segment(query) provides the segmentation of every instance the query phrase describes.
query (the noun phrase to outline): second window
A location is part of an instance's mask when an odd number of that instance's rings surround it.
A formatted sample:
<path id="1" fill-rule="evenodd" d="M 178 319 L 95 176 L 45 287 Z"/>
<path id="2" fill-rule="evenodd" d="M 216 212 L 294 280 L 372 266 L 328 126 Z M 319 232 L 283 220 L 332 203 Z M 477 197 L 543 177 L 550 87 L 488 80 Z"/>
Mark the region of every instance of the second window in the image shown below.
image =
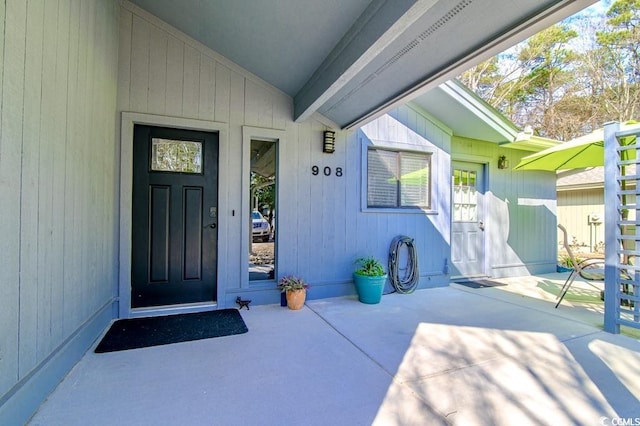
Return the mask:
<path id="1" fill-rule="evenodd" d="M 375 208 L 418 208 L 429 209 L 431 198 L 431 154 L 406 151 L 396 151 L 385 149 L 369 148 L 367 154 L 367 206 Z"/>

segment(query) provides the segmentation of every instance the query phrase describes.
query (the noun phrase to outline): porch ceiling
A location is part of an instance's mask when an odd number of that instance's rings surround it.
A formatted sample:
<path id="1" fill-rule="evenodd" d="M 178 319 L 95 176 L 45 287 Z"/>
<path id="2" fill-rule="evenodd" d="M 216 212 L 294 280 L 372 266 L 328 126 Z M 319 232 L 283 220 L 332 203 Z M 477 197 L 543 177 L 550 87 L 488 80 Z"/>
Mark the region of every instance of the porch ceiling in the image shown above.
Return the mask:
<path id="1" fill-rule="evenodd" d="M 499 52 L 532 34 L 592 4 L 594 0 L 442 0 L 200 0 L 130 0 L 294 98 L 295 120 L 303 120 L 318 111 L 341 127 L 354 127 L 458 74 L 466 68 Z"/>

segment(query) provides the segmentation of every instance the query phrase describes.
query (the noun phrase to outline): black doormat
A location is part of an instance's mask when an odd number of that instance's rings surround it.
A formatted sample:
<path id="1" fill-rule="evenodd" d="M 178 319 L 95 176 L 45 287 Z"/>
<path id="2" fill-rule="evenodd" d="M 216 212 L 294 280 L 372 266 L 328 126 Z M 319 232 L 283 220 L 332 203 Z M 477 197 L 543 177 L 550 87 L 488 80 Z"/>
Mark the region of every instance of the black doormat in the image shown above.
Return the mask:
<path id="1" fill-rule="evenodd" d="M 458 284 L 472 288 L 478 289 L 479 288 L 485 288 L 492 287 L 505 286 L 508 284 L 484 279 L 482 280 L 477 280 L 465 281 L 455 282 Z"/>
<path id="2" fill-rule="evenodd" d="M 237 309 L 226 309 L 213 311 L 155 317 L 124 319 L 114 322 L 94 351 L 100 353 L 155 346 L 174 343 L 195 340 L 246 333 L 248 329 Z"/>

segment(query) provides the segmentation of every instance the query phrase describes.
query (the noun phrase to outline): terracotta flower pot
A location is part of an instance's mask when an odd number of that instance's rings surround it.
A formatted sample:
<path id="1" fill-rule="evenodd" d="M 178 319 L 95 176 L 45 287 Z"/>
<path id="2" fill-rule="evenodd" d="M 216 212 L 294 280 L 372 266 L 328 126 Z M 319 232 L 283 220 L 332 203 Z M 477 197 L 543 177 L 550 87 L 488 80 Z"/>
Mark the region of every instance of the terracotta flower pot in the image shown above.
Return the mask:
<path id="1" fill-rule="evenodd" d="M 287 305 L 290 309 L 294 310 L 298 310 L 302 308 L 305 302 L 306 298 L 306 289 L 301 289 L 299 290 L 290 290 L 286 292 Z"/>

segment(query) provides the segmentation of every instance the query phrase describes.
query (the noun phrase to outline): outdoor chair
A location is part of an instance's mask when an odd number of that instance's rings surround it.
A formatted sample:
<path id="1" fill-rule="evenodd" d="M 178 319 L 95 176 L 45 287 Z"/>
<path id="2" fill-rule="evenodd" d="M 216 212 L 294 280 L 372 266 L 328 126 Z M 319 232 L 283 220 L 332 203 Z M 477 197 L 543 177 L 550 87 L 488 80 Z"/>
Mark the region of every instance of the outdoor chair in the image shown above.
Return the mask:
<path id="1" fill-rule="evenodd" d="M 554 308 L 557 308 L 564 298 L 567 292 L 577 277 L 579 276 L 592 286 L 599 289 L 602 299 L 603 291 L 603 284 L 602 288 L 591 283 L 596 282 L 604 283 L 605 265 L 603 259 L 585 259 L 578 262 L 569 244 L 567 230 L 562 224 L 557 224 L 558 228 L 563 232 L 563 245 L 569 257 L 573 269 L 561 289 L 556 299 L 557 302 Z"/>
<path id="2" fill-rule="evenodd" d="M 582 260 L 578 262 L 572 251 L 568 241 L 568 234 L 564 225 L 558 224 L 558 228 L 563 232 L 563 245 L 572 263 L 573 269 L 560 291 L 557 297 L 557 302 L 555 306 L 557 308 L 564 298 L 577 276 L 579 276 L 592 286 L 600 290 L 600 299 L 604 300 L 604 285 L 605 266 L 604 259 L 590 258 Z M 621 281 L 626 282 L 633 281 L 629 271 L 621 270 L 620 275 Z M 629 265 L 633 265 L 633 255 L 624 255 L 622 264 Z M 621 284 L 621 293 L 626 294 L 630 294 L 630 289 L 628 284 Z M 633 302 L 624 299 L 620 302 L 626 306 L 633 306 Z M 598 282 L 602 283 L 602 288 L 591 283 Z M 626 245 L 631 243 L 626 242 L 624 248 L 629 249 Z"/>

